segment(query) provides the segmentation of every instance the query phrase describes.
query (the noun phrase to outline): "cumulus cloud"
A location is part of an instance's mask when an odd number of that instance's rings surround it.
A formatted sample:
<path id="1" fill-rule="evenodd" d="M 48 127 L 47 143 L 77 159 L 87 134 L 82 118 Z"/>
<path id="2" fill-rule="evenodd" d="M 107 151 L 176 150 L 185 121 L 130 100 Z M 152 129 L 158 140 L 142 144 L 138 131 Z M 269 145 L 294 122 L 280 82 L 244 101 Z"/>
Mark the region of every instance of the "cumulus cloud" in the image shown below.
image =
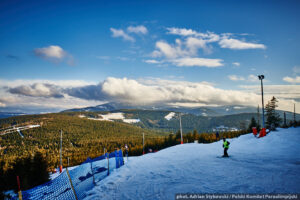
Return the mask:
<path id="1" fill-rule="evenodd" d="M 223 66 L 222 59 L 212 59 L 195 57 L 196 54 L 197 56 L 197 49 L 199 48 L 208 49 L 207 45 L 206 47 L 206 42 L 200 39 L 194 38 L 188 38 L 185 43 L 178 39 L 175 40 L 175 44 L 170 44 L 164 41 L 160 41 L 156 42 L 156 50 L 152 52 L 152 56 L 155 57 L 162 57 L 165 59 L 161 61 L 155 60 L 155 62 L 147 62 L 149 63 L 156 64 L 159 62 L 167 62 L 180 67 L 191 67 L 195 66 L 200 67 L 218 67 Z"/>
<path id="2" fill-rule="evenodd" d="M 245 80 L 245 78 L 241 76 L 233 75 L 229 75 L 228 78 L 233 81 L 241 81 Z"/>
<path id="3" fill-rule="evenodd" d="M 258 82 L 258 80 L 257 76 L 256 76 L 252 74 L 251 74 L 246 78 L 242 76 L 234 75 L 229 75 L 228 78 L 233 81 L 239 81 L 254 82 Z"/>
<path id="4" fill-rule="evenodd" d="M 223 66 L 223 60 L 221 59 L 216 59 L 198 58 L 193 58 L 187 57 L 185 58 L 180 58 L 171 60 L 172 63 L 177 66 L 182 67 L 190 67 L 194 66 L 201 67 L 208 67 L 210 68 Z"/>
<path id="5" fill-rule="evenodd" d="M 191 29 L 179 28 L 171 27 L 173 28 L 167 28 L 168 32 L 166 33 L 170 34 L 184 36 L 193 36 L 197 35 L 197 32 Z"/>
<path id="6" fill-rule="evenodd" d="M 0 107 L 6 107 L 6 104 L 5 104 L 1 102 L 0 103 Z"/>
<path id="7" fill-rule="evenodd" d="M 297 66 L 293 67 L 293 72 L 296 74 L 300 74 L 300 66 Z"/>
<path id="8" fill-rule="evenodd" d="M 82 81 L 73 81 L 76 85 L 64 83 L 61 81 L 49 85 L 42 83 L 29 84 L 27 81 L 19 82 L 19 85 L 12 87 L 9 83 L 5 85 L 0 79 L 0 93 L 1 97 L 0 102 L 8 106 L 14 105 L 29 106 L 38 106 L 62 108 L 70 108 L 75 107 L 90 106 L 112 101 L 131 105 L 135 106 L 140 105 L 184 105 L 192 107 L 203 105 L 211 106 L 224 105 L 256 106 L 261 101 L 260 90 L 260 85 L 241 86 L 241 90 L 227 90 L 218 88 L 213 85 L 202 82 L 197 82 L 177 81 L 158 79 L 141 79 L 137 80 L 125 78 L 118 78 L 110 77 L 99 83 L 90 83 L 78 84 Z M 279 98 L 279 109 L 284 109 L 288 110 L 293 103 L 297 103 L 297 99 L 300 99 L 300 85 L 264 85 L 265 95 L 265 100 L 271 99 L 272 95 Z"/>
<path id="9" fill-rule="evenodd" d="M 168 31 L 167 34 L 180 35 L 178 36 L 189 37 L 191 36 L 199 38 L 207 40 L 205 41 L 207 42 L 215 42 L 219 40 L 220 38 L 220 36 L 219 35 L 212 32 L 208 31 L 205 33 L 195 31 L 191 29 L 181 28 L 177 28 L 173 27 L 171 28 L 167 28 Z"/>
<path id="10" fill-rule="evenodd" d="M 162 62 L 157 60 L 151 59 L 147 60 L 144 60 L 145 63 L 152 64 L 161 64 Z"/>
<path id="11" fill-rule="evenodd" d="M 73 95 L 79 98 L 100 100 L 113 101 L 134 105 L 149 105 L 162 104 L 187 103 L 214 105 L 225 105 L 236 104 L 247 105 L 256 101 L 257 95 L 250 95 L 242 92 L 230 90 L 224 90 L 216 88 L 211 85 L 203 83 L 195 83 L 180 81 L 160 80 L 152 81 L 140 81 L 124 78 L 123 79 L 110 77 L 105 80 L 105 81 L 94 87 L 89 86 L 84 88 L 80 88 L 80 92 L 74 92 L 79 88 L 73 88 L 73 93 L 68 92 L 69 95 Z"/>
<path id="12" fill-rule="evenodd" d="M 35 84 L 29 85 L 24 85 L 12 88 L 9 89 L 9 92 L 13 94 L 17 94 L 26 96 L 39 97 L 46 97 L 61 98 L 65 97 L 63 95 L 56 86 L 50 84 L 36 83 Z"/>
<path id="13" fill-rule="evenodd" d="M 299 84 L 300 82 L 300 76 L 296 76 L 295 78 L 290 77 L 286 76 L 288 77 L 284 77 L 283 80 L 286 82 L 294 84 Z"/>
<path id="14" fill-rule="evenodd" d="M 131 26 L 127 27 L 127 31 L 130 33 L 143 34 L 147 34 L 148 32 L 147 28 L 145 26 L 141 25 L 139 26 Z"/>
<path id="15" fill-rule="evenodd" d="M 134 42 L 135 40 L 135 39 L 126 33 L 121 29 L 110 28 L 110 30 L 112 33 L 112 37 L 120 37 L 127 41 Z"/>
<path id="16" fill-rule="evenodd" d="M 206 40 L 199 38 L 192 37 L 188 37 L 186 40 L 186 46 L 189 50 L 189 51 L 192 55 L 196 55 L 199 48 L 203 49 L 203 51 L 207 54 L 211 53 L 212 51 L 212 47 L 207 45 L 208 42 Z"/>
<path id="17" fill-rule="evenodd" d="M 66 62 L 70 65 L 74 65 L 74 60 L 72 55 L 70 54 L 69 54 L 59 46 L 55 45 L 49 45 L 51 46 L 40 48 L 38 48 L 34 49 L 34 51 L 35 55 L 44 59 L 54 62 L 62 62 L 65 58 L 66 60 Z"/>
<path id="18" fill-rule="evenodd" d="M 221 48 L 226 48 L 239 50 L 248 49 L 266 49 L 266 46 L 262 44 L 252 43 L 246 42 L 236 39 L 224 37 L 219 41 L 219 46 L 220 44 Z"/>
<path id="19" fill-rule="evenodd" d="M 181 46 L 181 41 L 177 39 L 175 45 L 171 45 L 168 43 L 164 41 L 160 41 L 156 42 L 156 45 L 155 45 L 158 50 L 156 52 L 156 56 L 163 55 L 167 58 L 176 58 L 181 56 L 185 56 L 188 55 L 188 52 L 182 49 Z M 159 52 L 161 53 L 158 53 Z"/>
<path id="20" fill-rule="evenodd" d="M 61 59 L 65 57 L 67 53 L 59 46 L 53 45 L 50 46 L 42 48 L 36 48 L 34 51 L 36 55 L 44 58 L 48 58 Z"/>
<path id="21" fill-rule="evenodd" d="M 240 65 L 240 63 L 238 62 L 233 62 L 232 64 L 237 67 L 241 66 Z"/>

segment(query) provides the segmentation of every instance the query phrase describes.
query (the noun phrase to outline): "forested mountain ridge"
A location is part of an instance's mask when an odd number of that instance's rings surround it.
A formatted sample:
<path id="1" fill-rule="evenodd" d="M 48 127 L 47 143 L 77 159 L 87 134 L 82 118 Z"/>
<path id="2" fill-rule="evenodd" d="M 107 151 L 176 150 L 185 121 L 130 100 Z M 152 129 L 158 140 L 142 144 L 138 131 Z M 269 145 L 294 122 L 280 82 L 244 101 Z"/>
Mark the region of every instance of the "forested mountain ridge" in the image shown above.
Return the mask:
<path id="1" fill-rule="evenodd" d="M 158 132 L 160 131 L 143 129 L 139 127 L 124 123 L 104 121 L 97 121 L 81 118 L 76 115 L 64 114 L 60 113 L 56 114 L 28 115 L 22 116 L 12 117 L 4 119 L 0 119 L 0 129 L 10 127 L 11 125 L 20 126 L 34 124 L 40 124 L 40 127 L 29 129 L 22 131 L 24 138 L 23 138 L 16 132 L 0 136 L 0 149 L 1 161 L 5 161 L 5 168 L 8 168 L 13 161 L 17 158 L 29 155 L 37 151 L 39 151 L 46 155 L 50 167 L 52 168 L 57 166 L 59 159 L 59 152 L 60 130 L 63 130 L 63 161 L 65 166 L 67 162 L 67 157 L 70 157 L 70 165 L 78 164 L 82 162 L 88 157 L 95 157 L 103 154 L 104 148 L 108 151 L 113 151 L 117 148 L 120 148 L 127 144 L 131 147 L 140 146 L 142 145 L 142 133 L 145 133 L 147 138 L 160 138 L 168 133 Z"/>

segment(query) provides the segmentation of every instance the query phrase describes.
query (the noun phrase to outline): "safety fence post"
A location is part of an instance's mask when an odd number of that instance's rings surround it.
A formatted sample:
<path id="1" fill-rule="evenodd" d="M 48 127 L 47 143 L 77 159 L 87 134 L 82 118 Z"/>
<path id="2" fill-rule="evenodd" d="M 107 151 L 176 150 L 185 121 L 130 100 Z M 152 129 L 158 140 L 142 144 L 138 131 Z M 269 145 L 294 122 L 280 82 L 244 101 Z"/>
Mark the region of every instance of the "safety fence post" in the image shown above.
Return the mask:
<path id="1" fill-rule="evenodd" d="M 74 194 L 76 200 L 78 200 L 74 187 L 69 173 L 68 168 L 66 168 L 67 176 L 68 174 L 69 181 L 71 185 L 72 190 Z"/>
<path id="2" fill-rule="evenodd" d="M 109 170 L 110 172 L 109 165 L 109 155 L 110 154 L 106 153 L 106 157 L 108 162 L 107 164 L 108 170 L 107 175 L 108 177 L 110 173 Z"/>
<path id="3" fill-rule="evenodd" d="M 91 166 L 91 170 L 93 178 L 93 183 L 95 186 L 95 180 L 94 173 L 92 165 L 92 161 L 90 162 Z"/>
<path id="4" fill-rule="evenodd" d="M 20 184 L 19 176 L 17 176 L 18 192 L 19 200 L 22 200 L 22 194 Z"/>
<path id="5" fill-rule="evenodd" d="M 119 153 L 116 149 L 115 151 L 115 155 L 116 165 L 116 169 L 119 168 Z"/>

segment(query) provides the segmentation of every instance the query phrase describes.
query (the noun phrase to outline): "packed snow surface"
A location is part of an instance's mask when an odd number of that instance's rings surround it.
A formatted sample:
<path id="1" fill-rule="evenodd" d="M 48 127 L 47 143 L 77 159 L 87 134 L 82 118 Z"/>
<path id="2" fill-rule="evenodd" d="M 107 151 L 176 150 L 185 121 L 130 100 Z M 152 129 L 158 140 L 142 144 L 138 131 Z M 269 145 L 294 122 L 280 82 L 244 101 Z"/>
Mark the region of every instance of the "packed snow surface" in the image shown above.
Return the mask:
<path id="1" fill-rule="evenodd" d="M 176 113 L 175 112 L 171 112 L 163 118 L 167 119 L 165 120 L 170 120 L 174 117 Z"/>
<path id="2" fill-rule="evenodd" d="M 265 137 L 257 139 L 251 134 L 244 135 L 234 139 L 229 139 L 230 143 L 230 148 L 228 152 L 231 158 L 223 158 L 219 157 L 223 154 L 222 141 L 210 144 L 195 144 L 195 143 L 179 145 L 162 150 L 156 153 L 147 154 L 143 156 L 135 157 L 130 157 L 127 163 L 122 167 L 112 172 L 110 176 L 101 181 L 91 190 L 87 192 L 86 200 L 101 199 L 120 199 L 124 200 L 128 199 L 144 199 L 142 200 L 159 199 L 163 200 L 170 199 L 174 199 L 176 193 L 300 193 L 300 128 L 290 128 L 288 129 L 279 129 L 275 132 L 271 132 Z"/>

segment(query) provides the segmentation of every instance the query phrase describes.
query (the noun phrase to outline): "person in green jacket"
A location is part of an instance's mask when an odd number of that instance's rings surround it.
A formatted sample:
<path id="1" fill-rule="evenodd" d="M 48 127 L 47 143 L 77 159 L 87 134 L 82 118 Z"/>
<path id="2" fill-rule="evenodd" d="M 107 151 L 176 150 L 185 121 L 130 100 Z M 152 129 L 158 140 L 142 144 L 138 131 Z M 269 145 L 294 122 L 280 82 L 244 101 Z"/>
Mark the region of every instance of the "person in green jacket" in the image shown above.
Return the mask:
<path id="1" fill-rule="evenodd" d="M 228 141 L 224 138 L 223 139 L 223 143 L 224 153 L 223 157 L 229 157 L 228 153 L 227 152 L 229 148 L 230 142 Z"/>

